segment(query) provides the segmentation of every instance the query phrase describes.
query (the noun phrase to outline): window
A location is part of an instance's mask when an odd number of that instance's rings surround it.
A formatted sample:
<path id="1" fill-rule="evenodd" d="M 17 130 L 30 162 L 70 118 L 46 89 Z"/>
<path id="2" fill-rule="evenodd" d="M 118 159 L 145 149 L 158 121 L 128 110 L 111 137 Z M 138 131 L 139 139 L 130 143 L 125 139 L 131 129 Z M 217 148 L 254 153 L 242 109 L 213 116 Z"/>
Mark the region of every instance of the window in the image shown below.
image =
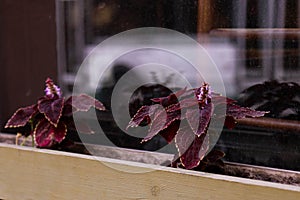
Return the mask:
<path id="1" fill-rule="evenodd" d="M 110 0 L 62 1 L 58 0 L 57 8 L 59 17 L 58 25 L 61 57 L 59 61 L 59 77 L 65 88 L 70 94 L 77 71 L 84 59 L 98 44 L 114 35 L 127 30 L 145 27 L 160 27 L 178 31 L 200 42 L 208 52 L 216 64 L 223 77 L 227 95 L 238 100 L 242 105 L 270 110 L 267 120 L 256 119 L 251 121 L 245 121 L 235 130 L 224 130 L 217 145 L 227 153 L 227 159 L 233 161 L 258 164 L 299 170 L 300 142 L 299 128 L 300 110 L 300 85 L 299 40 L 300 30 L 299 26 L 300 6 L 299 1 L 291 0 L 174 0 L 143 0 L 139 1 L 131 0 Z M 176 59 L 161 52 L 144 51 L 119 57 L 105 75 L 104 79 L 98 82 L 99 86 L 97 97 L 110 106 L 110 97 L 114 86 L 122 76 L 136 65 L 142 62 L 137 61 L 149 56 L 159 61 L 163 57 L 170 60 Z M 106 116 L 100 116 L 103 125 L 108 133 L 110 140 L 114 140 L 119 146 L 147 149 L 154 149 L 146 145 L 139 145 L 138 140 L 126 135 L 112 120 L 103 120 L 103 118 L 110 119 Z M 82 83 L 88 88 L 90 82 L 99 78 L 94 76 L 93 70 L 89 70 L 82 79 Z M 162 82 L 172 78 L 172 74 L 159 75 L 148 72 L 154 80 L 159 78 Z M 164 88 L 156 88 L 158 92 L 166 92 Z M 119 46 L 114 46 L 109 50 L 113 52 Z M 183 68 L 183 72 L 189 71 L 189 68 Z M 158 141 L 154 145 L 164 145 Z M 155 96 L 157 94 L 151 90 L 151 94 Z M 125 142 L 126 138 L 133 143 Z"/>

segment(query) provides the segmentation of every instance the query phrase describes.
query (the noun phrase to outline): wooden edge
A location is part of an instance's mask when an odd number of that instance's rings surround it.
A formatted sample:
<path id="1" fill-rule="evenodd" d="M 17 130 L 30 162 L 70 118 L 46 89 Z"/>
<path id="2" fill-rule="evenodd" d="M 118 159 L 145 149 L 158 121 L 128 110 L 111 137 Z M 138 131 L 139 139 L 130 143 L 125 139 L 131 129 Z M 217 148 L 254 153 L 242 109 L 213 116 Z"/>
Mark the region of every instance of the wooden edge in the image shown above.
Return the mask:
<path id="1" fill-rule="evenodd" d="M 110 199 L 194 199 L 207 199 L 222 200 L 253 199 L 259 200 L 266 199 L 300 199 L 300 187 L 240 178 L 172 168 L 128 161 L 63 152 L 58 151 L 30 148 L 0 143 L 0 199 L 99 199 L 103 200 Z"/>
<path id="2" fill-rule="evenodd" d="M 75 143 L 75 145 L 70 148 L 70 151 L 61 151 L 64 152 L 78 153 L 82 154 L 95 156 L 100 157 L 110 158 L 119 160 L 123 160 L 142 163 L 165 166 L 169 166 L 175 155 L 166 153 L 146 151 L 133 149 L 108 146 L 93 144 L 89 144 Z M 268 175 L 281 176 L 281 178 L 283 173 L 288 177 L 292 177 L 300 179 L 300 172 L 290 170 L 273 168 L 262 166 L 258 166 L 240 163 L 237 163 L 224 161 L 225 167 L 230 168 L 234 168 L 239 167 L 240 169 L 244 169 L 254 171 L 266 171 L 270 174 Z M 15 135 L 11 134 L 4 133 L 0 133 L 0 143 L 13 144 L 15 143 Z M 31 146 L 30 138 L 24 144 L 24 146 L 32 147 Z M 19 139 L 19 145 L 23 139 Z"/>

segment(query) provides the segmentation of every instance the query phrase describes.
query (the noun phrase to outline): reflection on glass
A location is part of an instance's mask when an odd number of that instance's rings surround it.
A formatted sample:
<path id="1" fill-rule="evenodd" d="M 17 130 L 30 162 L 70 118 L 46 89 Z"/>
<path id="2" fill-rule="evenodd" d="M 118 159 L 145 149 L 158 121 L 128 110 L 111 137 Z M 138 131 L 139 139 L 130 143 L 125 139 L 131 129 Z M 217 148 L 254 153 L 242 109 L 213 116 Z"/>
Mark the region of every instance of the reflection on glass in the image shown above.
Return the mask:
<path id="1" fill-rule="evenodd" d="M 201 43 L 207 50 L 216 63 L 224 78 L 224 83 L 230 97 L 239 99 L 241 104 L 254 107 L 259 107 L 264 104 L 269 105 L 263 108 L 271 111 L 268 117 L 287 120 L 283 126 L 294 127 L 294 130 L 288 129 L 272 128 L 272 119 L 267 127 L 258 127 L 240 124 L 240 128 L 234 131 L 226 130 L 218 145 L 226 151 L 228 160 L 300 170 L 300 136 L 297 127 L 300 117 L 300 92 L 299 88 L 300 80 L 299 40 L 300 30 L 299 26 L 300 10 L 300 2 L 295 0 L 175 0 L 90 0 L 82 1 L 73 1 L 60 1 L 58 5 L 61 35 L 64 43 L 60 44 L 66 59 L 61 61 L 60 79 L 66 86 L 71 86 L 77 70 L 84 58 L 97 45 L 102 41 L 111 36 L 130 29 L 145 27 L 161 27 L 176 30 L 188 35 Z M 92 74 L 87 74 L 83 81 L 87 82 L 92 79 Z"/>

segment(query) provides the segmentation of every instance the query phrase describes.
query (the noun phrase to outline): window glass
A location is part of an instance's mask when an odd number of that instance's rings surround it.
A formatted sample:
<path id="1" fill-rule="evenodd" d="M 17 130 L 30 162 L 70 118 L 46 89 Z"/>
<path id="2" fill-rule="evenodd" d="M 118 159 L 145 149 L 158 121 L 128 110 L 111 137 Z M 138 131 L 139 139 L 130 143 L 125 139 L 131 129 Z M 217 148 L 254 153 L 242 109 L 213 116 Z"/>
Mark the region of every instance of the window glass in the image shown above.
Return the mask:
<path id="1" fill-rule="evenodd" d="M 216 148 L 224 150 L 228 161 L 240 162 L 282 168 L 300 170 L 300 130 L 299 126 L 300 112 L 300 86 L 299 39 L 300 31 L 299 27 L 300 5 L 296 0 L 154 0 L 87 0 L 83 1 L 75 0 L 73 1 L 58 1 L 59 38 L 62 42 L 59 47 L 64 57 L 60 62 L 60 72 L 59 76 L 66 90 L 70 93 L 78 70 L 84 60 L 96 46 L 106 39 L 127 30 L 146 27 L 159 27 L 174 30 L 191 37 L 202 45 L 215 63 L 223 78 L 225 89 L 228 96 L 237 100 L 239 104 L 256 109 L 271 111 L 262 119 L 257 119 L 245 124 L 241 123 L 235 130 L 224 129 Z M 171 66 L 174 60 L 182 65 L 180 69 L 182 73 L 192 73 L 191 68 L 185 61 L 157 51 L 146 50 L 120 56 L 103 75 L 102 80 L 95 76 L 92 69 L 83 78 L 83 83 L 88 88 L 93 79 L 99 81 L 96 97 L 105 103 L 109 107 L 114 86 L 122 76 L 137 65 L 149 61 L 149 57 L 165 64 L 167 59 Z M 127 136 L 113 121 L 105 120 L 100 122 L 111 139 L 118 146 L 152 150 L 166 143 L 159 141 L 154 142 L 149 145 L 142 145 L 131 136 Z M 176 78 L 172 73 L 157 73 L 150 70 L 149 75 L 154 80 L 158 79 L 162 84 Z M 149 90 L 148 99 L 168 94 L 169 90 L 163 87 L 151 85 Z M 136 74 L 136 79 L 143 79 L 142 75 Z M 184 49 L 186 44 L 175 43 Z M 119 46 L 115 46 L 108 50 L 112 52 Z"/>

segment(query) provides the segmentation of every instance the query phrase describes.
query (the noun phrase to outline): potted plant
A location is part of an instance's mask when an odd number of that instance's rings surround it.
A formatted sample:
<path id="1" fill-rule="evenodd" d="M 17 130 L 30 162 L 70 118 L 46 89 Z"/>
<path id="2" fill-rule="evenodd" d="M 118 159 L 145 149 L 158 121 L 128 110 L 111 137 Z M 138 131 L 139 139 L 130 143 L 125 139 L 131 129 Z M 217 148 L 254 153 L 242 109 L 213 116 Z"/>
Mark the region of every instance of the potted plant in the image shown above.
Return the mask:
<path id="1" fill-rule="evenodd" d="M 295 199 L 299 198 L 300 191 L 298 187 L 286 184 L 280 184 L 201 172 L 196 170 L 206 170 L 211 166 L 223 167 L 220 158 L 225 155 L 219 151 L 212 151 L 208 154 L 208 144 L 205 136 L 210 135 L 209 128 L 212 119 L 221 118 L 218 106 L 226 105 L 225 115 L 225 125 L 230 128 L 234 127 L 237 119 L 248 117 L 259 117 L 264 115 L 266 111 L 257 111 L 236 105 L 233 100 L 212 92 L 208 84 L 204 83 L 201 87 L 189 90 L 183 89 L 166 97 L 152 99 L 155 104 L 142 106 L 133 117 L 128 127 L 151 123 L 148 134 L 141 142 L 146 142 L 158 134 L 162 135 L 169 143 L 175 137 L 178 154 L 169 167 L 134 162 L 134 156 L 143 159 L 149 156 L 158 160 L 170 159 L 170 155 L 166 155 L 153 152 L 147 152 L 105 147 L 100 147 L 103 156 L 108 151 L 114 152 L 113 158 L 127 157 L 129 161 L 99 157 L 95 157 L 58 151 L 0 144 L 1 171 L 0 182 L 0 199 L 14 198 L 49 199 L 57 198 L 70 199 L 95 198 L 104 199 L 238 199 L 242 196 L 249 199 L 280 199 L 284 198 Z M 37 104 L 17 110 L 8 122 L 7 127 L 24 127 L 22 135 L 27 136 L 31 134 L 37 147 L 58 149 L 56 147 L 67 145 L 66 138 L 68 128 L 74 127 L 71 118 L 71 113 L 79 111 L 86 111 L 93 106 L 97 109 L 104 110 L 103 105 L 98 101 L 86 95 L 82 95 L 70 97 L 65 101 L 57 87 L 49 78 L 46 82 L 47 87 L 45 96 L 40 99 Z M 244 172 L 248 173 L 256 170 L 247 166 L 242 166 Z M 271 175 L 278 176 L 282 171 L 269 169 Z M 299 178 L 299 174 L 290 172 L 290 178 Z M 232 169 L 227 163 L 223 168 Z M 84 130 L 90 130 L 85 126 Z"/>
<path id="2" fill-rule="evenodd" d="M 19 128 L 17 138 L 22 136 L 26 137 L 31 136 L 32 140 L 32 145 L 42 148 L 48 148 L 63 147 L 70 144 L 66 134 L 72 130 L 78 129 L 78 131 L 86 133 L 94 133 L 85 123 L 81 123 L 80 126 L 75 127 L 72 115 L 77 112 L 87 112 L 92 106 L 99 110 L 105 110 L 105 108 L 101 102 L 86 94 L 81 94 L 77 96 L 71 96 L 65 99 L 62 95 L 62 93 L 59 87 L 53 83 L 52 79 L 48 78 L 45 82 L 46 86 L 45 95 L 38 99 L 38 103 L 18 109 L 6 123 L 5 128 Z"/>

